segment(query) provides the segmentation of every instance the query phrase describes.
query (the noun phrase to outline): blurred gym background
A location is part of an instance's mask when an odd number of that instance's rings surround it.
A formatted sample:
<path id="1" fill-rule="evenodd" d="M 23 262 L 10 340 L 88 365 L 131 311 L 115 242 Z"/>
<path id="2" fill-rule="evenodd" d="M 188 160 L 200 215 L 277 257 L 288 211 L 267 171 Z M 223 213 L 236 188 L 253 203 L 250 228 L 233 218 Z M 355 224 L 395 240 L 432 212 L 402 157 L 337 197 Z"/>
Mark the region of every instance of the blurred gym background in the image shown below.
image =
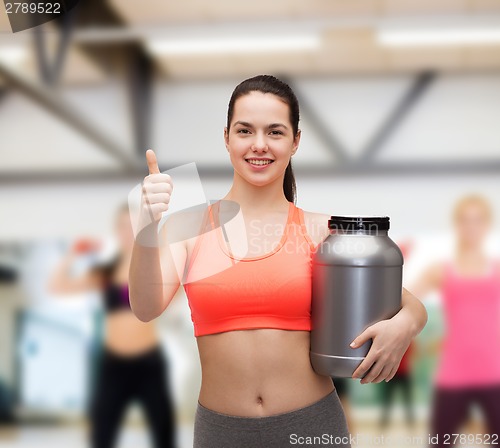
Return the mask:
<path id="1" fill-rule="evenodd" d="M 406 250 L 405 284 L 411 283 L 427 264 L 450 255 L 453 248 L 451 209 L 464 194 L 477 193 L 488 199 L 497 215 L 500 208 L 500 0 L 255 0 L 248 2 L 221 0 L 84 0 L 62 18 L 13 34 L 3 4 L 0 13 L 0 424 L 0 445 L 8 447 L 86 447 L 84 405 L 92 379 L 92 350 L 101 335 L 103 310 L 96 294 L 56 298 L 47 293 L 46 282 L 50 271 L 66 249 L 81 240 L 100 240 L 103 258 L 114 249 L 113 217 L 131 189 L 147 174 L 144 153 L 150 147 L 156 151 L 162 171 L 195 161 L 207 199 L 221 198 L 231 183 L 231 168 L 222 139 L 230 93 L 240 80 L 264 72 L 284 78 L 295 90 L 301 103 L 302 144 L 294 160 L 300 208 L 332 214 L 385 214 L 391 217 L 391 236 Z M 347 399 L 352 430 L 366 438 L 357 446 L 404 445 L 379 441 L 384 436 L 406 437 L 407 445 L 426 445 L 434 368 L 443 326 L 439 294 L 423 298 L 429 313 L 429 324 L 413 346 L 410 372 L 415 423 L 407 425 L 403 396 L 396 395 L 389 426 L 379 428 L 384 387 L 347 380 Z M 186 300 L 182 291 L 157 323 L 170 364 L 170 387 L 175 399 L 180 447 L 189 447 L 200 377 L 196 346 Z M 119 440 L 119 447 L 150 447 L 141 408 L 130 407 Z M 492 256 L 500 256 L 500 235 L 497 224 L 487 243 Z M 470 428 L 481 428 L 481 412 L 472 412 Z M 79 269 L 84 269 L 94 261 L 83 253 Z"/>

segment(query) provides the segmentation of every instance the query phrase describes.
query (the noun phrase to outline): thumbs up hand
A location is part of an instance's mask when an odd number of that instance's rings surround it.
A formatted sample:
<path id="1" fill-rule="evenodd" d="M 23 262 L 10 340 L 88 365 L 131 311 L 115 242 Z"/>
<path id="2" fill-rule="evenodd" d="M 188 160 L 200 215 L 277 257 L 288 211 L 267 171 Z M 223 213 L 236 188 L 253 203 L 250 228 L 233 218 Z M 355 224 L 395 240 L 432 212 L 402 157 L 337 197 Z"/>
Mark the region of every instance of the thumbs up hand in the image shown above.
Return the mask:
<path id="1" fill-rule="evenodd" d="M 157 161 L 156 156 L 153 150 L 149 149 L 146 152 L 146 159 L 149 171 L 149 175 L 145 177 L 142 186 L 140 218 L 140 229 L 150 224 L 158 224 L 162 217 L 162 212 L 167 212 L 173 187 L 171 178 L 168 174 L 160 173 Z"/>

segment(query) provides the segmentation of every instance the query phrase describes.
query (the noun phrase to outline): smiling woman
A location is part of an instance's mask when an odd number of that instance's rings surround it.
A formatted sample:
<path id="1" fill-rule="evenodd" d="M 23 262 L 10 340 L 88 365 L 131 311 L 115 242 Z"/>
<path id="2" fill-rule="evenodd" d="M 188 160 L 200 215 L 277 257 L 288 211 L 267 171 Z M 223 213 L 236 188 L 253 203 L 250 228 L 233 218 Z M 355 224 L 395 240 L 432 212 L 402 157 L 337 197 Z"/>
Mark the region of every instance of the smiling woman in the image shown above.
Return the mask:
<path id="1" fill-rule="evenodd" d="M 208 207 L 200 227 L 207 230 L 185 243 L 183 249 L 175 253 L 170 247 L 153 248 L 134 245 L 130 274 L 132 309 L 141 320 L 152 320 L 164 311 L 182 280 L 188 298 L 202 369 L 202 382 L 195 422 L 194 448 L 226 447 L 237 448 L 289 447 L 296 443 L 292 436 L 309 437 L 329 436 L 330 446 L 349 446 L 349 432 L 342 406 L 331 379 L 314 371 L 309 359 L 311 320 L 311 259 L 313 251 L 329 235 L 328 222 L 329 215 L 307 212 L 295 206 L 296 189 L 291 160 L 298 148 L 300 140 L 298 100 L 290 87 L 273 76 L 262 75 L 242 81 L 235 89 L 229 103 L 224 140 L 234 171 L 232 187 L 222 199 Z M 373 350 L 358 373 L 365 382 L 386 380 L 398 364 L 406 348 L 425 323 L 425 311 L 419 301 L 406 292 L 403 296 L 403 309 L 393 318 L 364 333 L 355 342 L 362 345 L 364 338 L 374 338 Z M 168 205 L 173 188 L 171 179 L 160 173 L 153 151 L 146 154 L 150 171 L 143 184 L 144 221 L 157 224 Z M 223 215 L 226 202 L 238 204 L 240 218 L 224 223 Z M 176 229 L 168 220 L 161 230 L 161 241 Z M 176 266 L 185 276 L 178 279 Z"/>
<path id="2" fill-rule="evenodd" d="M 273 173 L 268 175 L 277 174 L 283 178 L 283 189 L 286 199 L 291 202 L 295 202 L 296 196 L 296 186 L 292 166 L 291 158 L 297 150 L 300 142 L 299 117 L 299 103 L 294 93 L 288 85 L 269 75 L 261 75 L 247 80 L 241 83 L 235 88 L 228 105 L 227 122 L 224 132 L 225 143 L 236 173 L 241 173 L 237 170 L 242 164 L 242 159 L 255 170 L 266 172 L 268 165 L 273 164 Z M 234 120 L 236 103 L 237 112 L 241 119 Z"/>

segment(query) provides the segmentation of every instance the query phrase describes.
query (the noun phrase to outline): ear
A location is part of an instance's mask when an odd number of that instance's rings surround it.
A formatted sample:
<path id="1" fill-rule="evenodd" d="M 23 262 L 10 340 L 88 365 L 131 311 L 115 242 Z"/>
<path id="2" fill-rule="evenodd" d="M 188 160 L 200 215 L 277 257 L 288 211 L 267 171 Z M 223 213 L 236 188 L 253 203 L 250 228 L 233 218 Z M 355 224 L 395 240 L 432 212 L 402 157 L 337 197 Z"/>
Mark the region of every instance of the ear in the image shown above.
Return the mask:
<path id="1" fill-rule="evenodd" d="M 227 127 L 224 127 L 224 140 L 227 151 L 229 152 L 229 132 Z"/>
<path id="2" fill-rule="evenodd" d="M 296 136 L 294 138 L 292 153 L 292 157 L 295 154 L 299 146 L 301 136 L 301 132 L 300 128 L 297 132 Z"/>

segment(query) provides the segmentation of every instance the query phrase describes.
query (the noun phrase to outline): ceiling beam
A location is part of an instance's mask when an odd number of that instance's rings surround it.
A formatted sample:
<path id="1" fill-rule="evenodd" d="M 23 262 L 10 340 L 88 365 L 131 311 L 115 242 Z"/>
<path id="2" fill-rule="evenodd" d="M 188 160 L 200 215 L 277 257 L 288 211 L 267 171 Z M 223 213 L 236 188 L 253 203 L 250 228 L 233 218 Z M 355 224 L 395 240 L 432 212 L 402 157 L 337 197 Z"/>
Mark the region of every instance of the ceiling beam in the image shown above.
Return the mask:
<path id="1" fill-rule="evenodd" d="M 155 68 L 152 58 L 145 51 L 141 40 L 113 40 L 105 41 L 93 40 L 87 41 L 78 39 L 79 33 L 89 29 L 93 30 L 90 34 L 100 29 L 106 29 L 127 30 L 127 25 L 108 2 L 100 0 L 87 0 L 74 9 L 74 30 L 72 36 L 72 42 L 95 63 L 110 75 L 120 79 L 126 91 L 129 101 L 129 109 L 130 119 L 133 129 L 133 138 L 134 154 L 143 158 L 145 152 L 151 145 L 151 104 L 152 86 Z M 64 29 L 66 24 L 63 20 L 57 21 L 57 26 Z"/>
<path id="2" fill-rule="evenodd" d="M 361 162 L 366 162 L 374 159 L 381 150 L 386 142 L 395 132 L 436 78 L 436 74 L 433 70 L 419 74 L 409 88 L 400 99 L 379 128 L 368 142 L 365 147 L 361 152 L 358 159 Z"/>
<path id="3" fill-rule="evenodd" d="M 322 119 L 320 114 L 305 95 L 301 93 L 300 89 L 293 83 L 293 81 L 285 76 L 279 76 L 277 77 L 288 83 L 298 98 L 300 105 L 301 114 L 309 121 L 310 125 L 318 137 L 332 154 L 337 162 L 342 163 L 349 159 L 349 154 L 337 135 L 331 125 L 327 126 Z"/>
<path id="4" fill-rule="evenodd" d="M 296 176 L 302 178 L 317 178 L 380 177 L 415 176 L 438 176 L 494 174 L 500 174 L 500 159 L 493 160 L 460 162 L 453 161 L 425 162 L 399 162 L 370 164 L 348 163 L 342 165 L 329 167 L 324 165 L 296 165 L 294 169 Z M 96 182 L 113 183 L 122 181 L 134 183 L 140 182 L 147 173 L 147 169 L 141 166 L 132 171 L 125 172 L 121 171 L 102 170 L 86 171 L 82 170 L 26 171 L 18 171 L 0 172 L 0 186 L 15 184 L 92 183 Z M 214 167 L 197 164 L 197 168 L 201 178 L 210 179 L 230 179 L 233 175 L 232 167 Z M 163 166 L 164 171 L 175 166 Z"/>
<path id="5" fill-rule="evenodd" d="M 5 99 L 8 95 L 9 91 L 6 87 L 2 86 L 0 86 L 0 103 L 5 100 Z"/>
<path id="6" fill-rule="evenodd" d="M 124 171 L 136 169 L 138 162 L 138 158 L 134 157 L 133 152 L 129 150 L 104 133 L 91 121 L 63 98 L 59 92 L 44 85 L 35 83 L 21 75 L 4 64 L 0 62 L 0 74 L 10 85 L 61 120 L 92 141 L 100 148 L 116 160 Z"/>
<path id="7" fill-rule="evenodd" d="M 54 61 L 49 61 L 47 49 L 46 30 L 45 24 L 41 24 L 32 28 L 32 32 L 33 40 L 38 68 L 41 81 L 47 85 L 55 86 L 59 82 L 63 68 L 66 56 L 68 52 L 71 35 L 74 29 L 76 15 L 79 11 L 78 6 L 68 11 L 55 21 L 55 23 L 60 23 L 58 44 Z"/>
<path id="8" fill-rule="evenodd" d="M 326 31 L 352 29 L 370 29 L 374 30 L 408 26 L 434 28 L 448 27 L 461 29 L 466 28 L 496 27 L 500 21 L 500 7 L 495 11 L 484 9 L 483 11 L 477 10 L 472 14 L 468 11 L 460 13 L 418 14 L 393 14 L 389 16 L 378 11 L 371 14 L 356 14 L 349 17 L 343 17 L 337 14 L 314 14 L 314 7 L 306 6 L 316 17 L 306 17 L 302 15 L 271 17 L 266 18 L 262 16 L 251 18 L 239 16 L 239 20 L 230 19 L 225 15 L 218 17 L 213 15 L 209 20 L 205 17 L 195 21 L 183 20 L 161 20 L 160 15 L 166 12 L 162 2 L 155 2 L 162 8 L 152 21 L 141 22 L 137 17 L 123 18 L 127 11 L 118 11 L 109 1 L 95 0 L 86 0 L 75 7 L 84 10 L 85 17 L 83 26 L 77 29 L 73 37 L 77 42 L 92 42 L 96 43 L 138 41 L 153 37 L 184 37 L 195 34 L 200 36 L 223 35 L 230 36 L 236 33 L 248 34 L 256 31 L 265 34 L 294 34 L 299 29 L 303 32 L 317 32 L 322 33 Z M 13 34 L 0 35 L 0 43 L 7 41 L 19 42 L 26 37 L 21 33 Z M 141 4 L 137 3 L 138 7 L 145 8 Z"/>
<path id="9" fill-rule="evenodd" d="M 135 154 L 143 160 L 145 152 L 151 146 L 152 131 L 151 124 L 153 120 L 152 113 L 152 96 L 154 72 L 154 67 L 150 57 L 146 56 L 142 50 L 134 49 L 128 53 L 126 72 L 126 86 L 128 90 L 129 103 L 129 107 L 131 118 L 131 123 L 133 127 L 134 145 Z"/>

